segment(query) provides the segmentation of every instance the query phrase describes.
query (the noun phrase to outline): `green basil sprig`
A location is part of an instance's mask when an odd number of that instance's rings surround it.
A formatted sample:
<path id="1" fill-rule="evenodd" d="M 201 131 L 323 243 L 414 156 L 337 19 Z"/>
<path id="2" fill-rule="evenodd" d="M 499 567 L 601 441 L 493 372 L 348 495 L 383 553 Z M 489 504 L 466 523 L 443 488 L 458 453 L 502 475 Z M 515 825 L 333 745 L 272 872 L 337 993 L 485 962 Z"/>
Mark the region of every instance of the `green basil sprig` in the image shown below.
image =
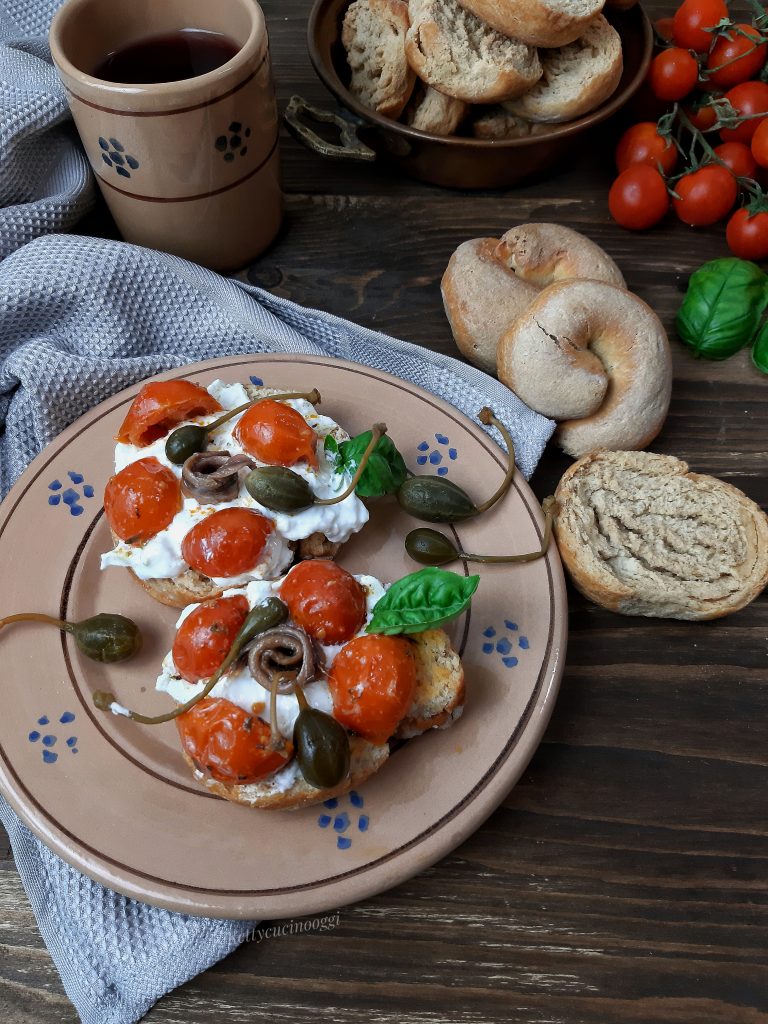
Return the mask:
<path id="1" fill-rule="evenodd" d="M 408 473 L 404 460 L 393 442 L 387 435 L 382 435 L 374 449 L 355 489 L 355 493 L 361 497 L 377 497 L 396 492 L 407 477 Z M 372 438 L 372 431 L 367 431 L 339 444 L 330 434 L 325 438 L 324 448 L 337 469 L 347 471 L 350 475 L 354 474 Z"/>
<path id="2" fill-rule="evenodd" d="M 768 278 L 756 264 L 733 257 L 712 260 L 705 264 L 691 276 L 685 298 L 677 316 L 676 325 L 678 336 L 698 356 L 714 360 L 725 359 L 753 341 L 768 301 Z"/>
<path id="3" fill-rule="evenodd" d="M 752 359 L 755 366 L 764 374 L 768 374 L 768 321 L 766 321 L 759 332 L 755 341 L 752 351 Z"/>
<path id="4" fill-rule="evenodd" d="M 394 583 L 374 607 L 372 620 L 366 628 L 366 632 L 387 635 L 419 633 L 428 629 L 437 628 L 459 615 L 468 607 L 480 581 L 479 575 L 467 577 L 434 567 L 428 567 L 407 576 Z"/>

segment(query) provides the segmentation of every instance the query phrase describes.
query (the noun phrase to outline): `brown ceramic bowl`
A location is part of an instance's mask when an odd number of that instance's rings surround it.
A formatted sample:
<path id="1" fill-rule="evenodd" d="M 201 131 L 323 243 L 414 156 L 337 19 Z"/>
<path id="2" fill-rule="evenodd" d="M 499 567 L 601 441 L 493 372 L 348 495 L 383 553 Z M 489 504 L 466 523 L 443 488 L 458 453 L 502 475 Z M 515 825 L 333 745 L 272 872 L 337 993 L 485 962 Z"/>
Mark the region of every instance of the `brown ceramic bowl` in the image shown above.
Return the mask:
<path id="1" fill-rule="evenodd" d="M 611 98 L 594 112 L 568 124 L 553 127 L 546 135 L 512 140 L 490 141 L 463 136 L 442 137 L 413 129 L 367 109 L 348 91 L 349 71 L 341 41 L 342 20 L 350 0 L 316 0 L 308 22 L 309 54 L 318 75 L 342 107 L 341 115 L 312 108 L 295 96 L 285 116 L 290 129 L 306 143 L 322 154 L 361 160 L 384 159 L 396 165 L 404 174 L 442 186 L 467 189 L 504 187 L 543 175 L 582 143 L 586 133 L 622 109 L 643 82 L 652 55 L 653 39 L 651 24 L 639 5 L 627 11 L 606 10 L 606 15 L 622 37 L 624 69 L 619 86 Z M 323 121 L 333 121 L 342 128 L 343 146 L 329 146 L 301 121 L 302 113 Z M 355 146 L 355 131 L 365 146 Z"/>

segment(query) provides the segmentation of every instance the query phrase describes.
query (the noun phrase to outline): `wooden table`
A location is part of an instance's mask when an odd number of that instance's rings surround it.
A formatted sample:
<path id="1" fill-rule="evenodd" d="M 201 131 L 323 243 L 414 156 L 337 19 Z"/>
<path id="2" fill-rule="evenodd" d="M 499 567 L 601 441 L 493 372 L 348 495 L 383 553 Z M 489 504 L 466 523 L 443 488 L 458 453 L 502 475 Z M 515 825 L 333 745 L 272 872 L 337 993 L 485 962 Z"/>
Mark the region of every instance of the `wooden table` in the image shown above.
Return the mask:
<path id="1" fill-rule="evenodd" d="M 484 826 L 449 858 L 396 890 L 341 911 L 339 926 L 320 935 L 296 935 L 251 943 L 159 1003 L 147 1019 L 157 1024 L 261 1021 L 411 1024 L 514 1022 L 521 1024 L 756 1024 L 768 1021 L 768 758 L 765 727 L 768 705 L 768 598 L 723 621 L 702 624 L 626 618 L 605 612 L 570 592 L 570 641 L 563 687 L 544 741 L 518 785 Z M 594 148 L 547 182 L 506 193 L 458 194 L 394 178 L 384 169 L 324 162 L 286 137 L 283 152 L 288 219 L 279 243 L 250 269 L 248 279 L 298 302 L 322 308 L 436 350 L 455 352 L 440 301 L 438 282 L 452 249 L 468 237 L 496 234 L 525 219 L 563 222 L 591 236 L 619 261 L 629 285 L 656 309 L 671 331 L 682 282 L 702 261 L 727 254 L 722 227 L 696 232 L 671 222 L 646 234 L 629 235 L 610 222 L 605 198 L 612 173 L 610 145 Z M 768 505 L 768 380 L 752 367 L 745 352 L 723 364 L 694 361 L 673 338 L 675 385 L 670 417 L 653 450 L 681 456 L 697 471 L 717 474 Z M 8 1024 L 69 1024 L 77 1019 L 39 935 L 3 835 L 0 839 L 0 1018 Z M 329 102 L 308 61 L 304 39 L 310 0 L 265 0 L 281 105 L 296 91 L 317 102 Z M 550 493 L 569 460 L 551 449 L 531 482 L 539 498 Z M 103 210 L 85 228 L 93 233 L 110 232 Z M 654 3 L 651 14 L 669 13 Z"/>

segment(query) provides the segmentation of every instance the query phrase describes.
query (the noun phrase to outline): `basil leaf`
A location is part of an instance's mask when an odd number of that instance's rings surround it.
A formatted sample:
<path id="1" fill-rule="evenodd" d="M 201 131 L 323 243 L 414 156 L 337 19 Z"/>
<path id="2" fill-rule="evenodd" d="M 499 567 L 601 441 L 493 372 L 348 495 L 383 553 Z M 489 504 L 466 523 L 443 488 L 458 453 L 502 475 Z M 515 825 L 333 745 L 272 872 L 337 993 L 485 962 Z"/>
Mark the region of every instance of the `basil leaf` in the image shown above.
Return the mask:
<path id="1" fill-rule="evenodd" d="M 752 341 L 758 329 L 762 315 L 768 303 L 768 278 L 756 264 L 733 257 L 712 260 L 705 264 L 691 276 L 686 296 L 677 316 L 676 325 L 678 336 L 698 356 L 715 360 L 727 358 Z"/>
<path id="2" fill-rule="evenodd" d="M 757 369 L 763 373 L 768 375 L 768 321 L 766 321 L 756 338 L 752 352 L 752 360 Z"/>
<path id="3" fill-rule="evenodd" d="M 366 632 L 388 635 L 416 633 L 439 627 L 459 615 L 468 607 L 480 581 L 479 575 L 467 577 L 435 567 L 428 567 L 405 577 L 394 583 L 374 607 L 372 620 L 366 628 Z"/>
<path id="4" fill-rule="evenodd" d="M 403 459 L 393 442 L 386 434 L 378 440 L 355 489 L 355 493 L 361 497 L 376 497 L 396 492 L 407 476 L 407 469 Z M 372 432 L 367 431 L 339 445 L 342 466 L 351 474 L 355 473 L 371 440 Z"/>
<path id="5" fill-rule="evenodd" d="M 324 450 L 329 462 L 337 469 L 341 467 L 341 455 L 339 449 L 339 445 L 331 433 L 325 436 L 324 446 Z"/>

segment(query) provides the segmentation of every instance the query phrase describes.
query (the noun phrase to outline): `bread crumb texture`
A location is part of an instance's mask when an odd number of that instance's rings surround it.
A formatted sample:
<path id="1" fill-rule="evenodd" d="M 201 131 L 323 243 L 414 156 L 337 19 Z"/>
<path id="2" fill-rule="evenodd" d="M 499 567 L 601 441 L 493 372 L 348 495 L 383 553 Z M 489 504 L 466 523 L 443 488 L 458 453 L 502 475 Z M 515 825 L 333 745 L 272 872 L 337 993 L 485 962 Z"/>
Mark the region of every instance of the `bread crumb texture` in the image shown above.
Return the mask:
<path id="1" fill-rule="evenodd" d="M 407 4 L 401 0 L 354 0 L 345 14 L 342 30 L 342 39 L 351 71 L 350 91 L 366 106 L 386 116 L 398 118 L 412 93 L 415 77 L 405 56 L 405 40 L 409 24 Z"/>
<path id="2" fill-rule="evenodd" d="M 565 475 L 557 490 L 556 538 L 564 561 L 578 588 L 597 604 L 625 614 L 688 619 L 712 619 L 742 608 L 760 593 L 768 581 L 768 520 L 760 508 L 738 489 L 713 477 L 688 472 L 687 464 L 675 458 L 646 452 L 603 452 L 580 459 Z"/>

